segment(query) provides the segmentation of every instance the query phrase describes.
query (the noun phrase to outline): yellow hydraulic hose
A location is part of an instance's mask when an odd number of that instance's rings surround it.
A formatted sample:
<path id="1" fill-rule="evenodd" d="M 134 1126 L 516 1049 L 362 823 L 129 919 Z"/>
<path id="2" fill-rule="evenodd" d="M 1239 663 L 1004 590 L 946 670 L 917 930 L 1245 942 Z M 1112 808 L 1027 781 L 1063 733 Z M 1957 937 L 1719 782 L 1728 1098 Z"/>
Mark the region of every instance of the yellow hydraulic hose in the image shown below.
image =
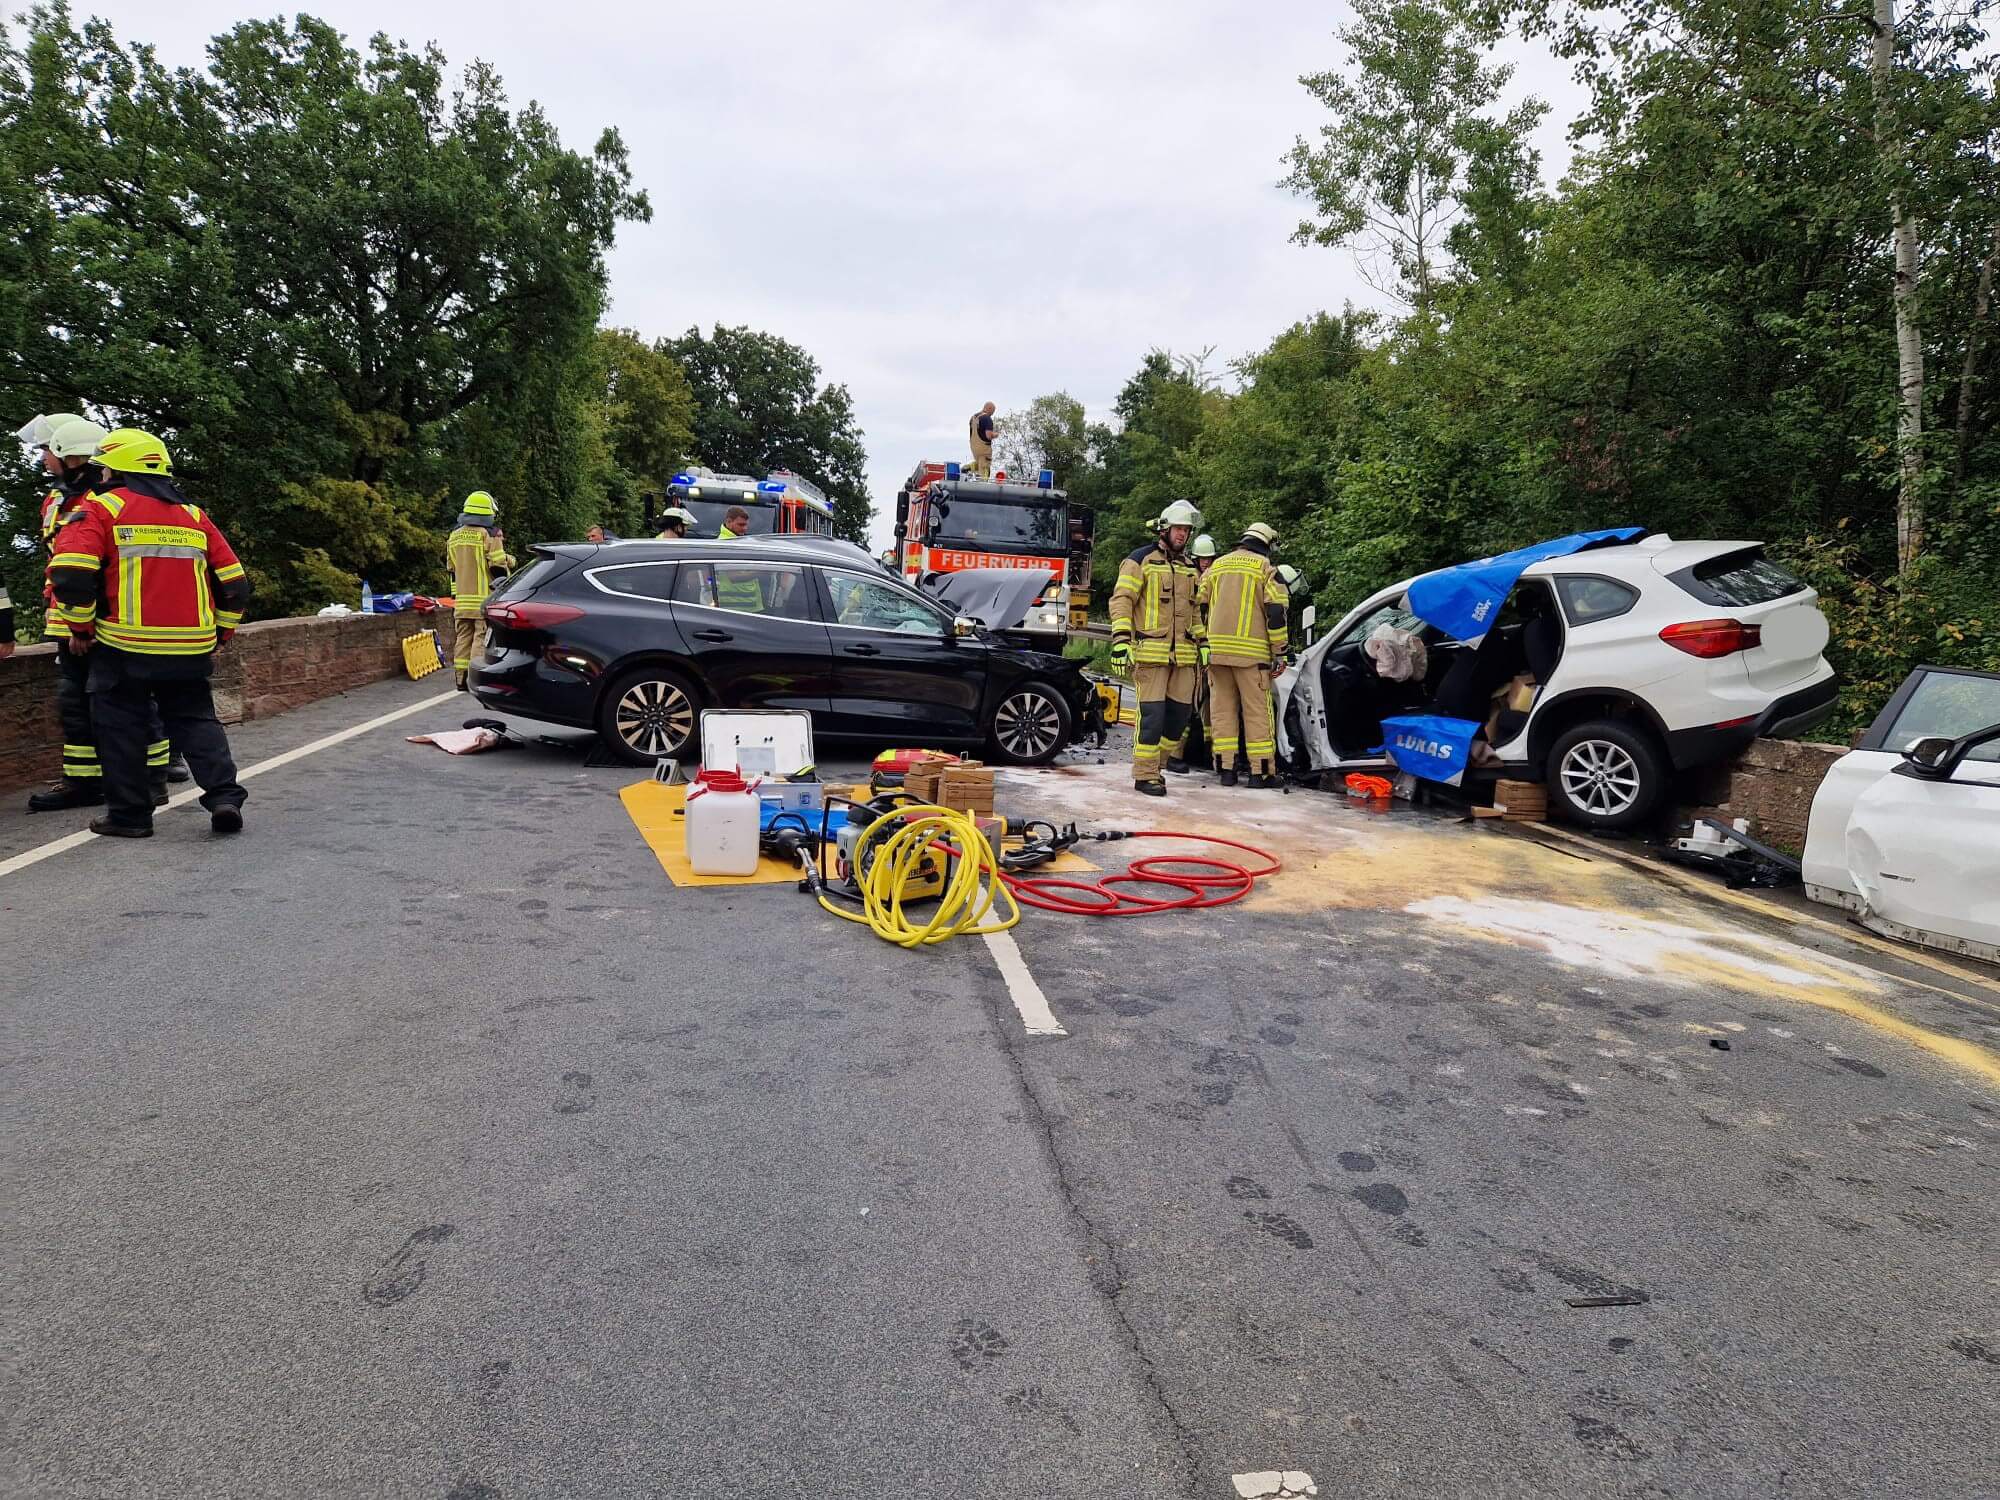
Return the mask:
<path id="1" fill-rule="evenodd" d="M 935 944 L 965 932 L 976 935 L 1003 932 L 1020 922 L 1021 910 L 1000 875 L 993 851 L 972 815 L 938 806 L 921 804 L 897 808 L 872 822 L 854 848 L 870 850 L 867 871 L 860 876 L 862 913 L 842 909 L 821 893 L 818 898 L 823 909 L 847 920 L 866 923 L 877 936 L 906 948 Z M 904 913 L 903 890 L 923 875 L 927 861 L 943 860 L 949 874 L 928 920 L 920 924 Z M 949 859 L 936 846 L 942 841 L 961 852 Z M 997 918 L 996 899 L 1005 903 L 1006 918 Z M 899 827 L 876 842 L 878 835 L 893 823 Z"/>

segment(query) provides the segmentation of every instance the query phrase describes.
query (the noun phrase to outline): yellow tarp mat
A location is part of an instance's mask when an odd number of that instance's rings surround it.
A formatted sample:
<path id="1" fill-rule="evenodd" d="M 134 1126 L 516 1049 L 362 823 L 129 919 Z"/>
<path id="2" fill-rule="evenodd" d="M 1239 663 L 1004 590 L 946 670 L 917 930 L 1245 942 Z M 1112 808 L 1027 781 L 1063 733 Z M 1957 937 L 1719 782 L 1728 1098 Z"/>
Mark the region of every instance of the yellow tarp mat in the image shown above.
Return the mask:
<path id="1" fill-rule="evenodd" d="M 792 883 L 802 876 L 798 864 L 761 856 L 757 872 L 744 876 L 700 875 L 692 870 L 685 852 L 684 809 L 687 787 L 646 780 L 622 788 L 619 795 L 630 817 L 671 881 L 678 886 L 717 886 Z M 1056 874 L 1094 871 L 1099 867 L 1067 850 L 1027 874 Z"/>
<path id="2" fill-rule="evenodd" d="M 625 808 L 670 880 L 677 886 L 719 886 L 794 883 L 802 877 L 799 864 L 761 856 L 756 872 L 747 876 L 695 874 L 685 852 L 684 800 L 688 789 L 685 785 L 667 785 L 648 780 L 623 787 L 619 793 Z"/>

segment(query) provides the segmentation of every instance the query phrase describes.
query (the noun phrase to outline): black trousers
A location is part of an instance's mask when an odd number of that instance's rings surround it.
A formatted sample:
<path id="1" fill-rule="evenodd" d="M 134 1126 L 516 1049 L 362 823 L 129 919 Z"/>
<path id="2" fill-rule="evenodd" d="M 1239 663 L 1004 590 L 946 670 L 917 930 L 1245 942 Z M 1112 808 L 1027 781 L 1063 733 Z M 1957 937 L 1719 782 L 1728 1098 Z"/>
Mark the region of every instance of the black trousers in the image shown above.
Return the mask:
<path id="1" fill-rule="evenodd" d="M 90 657 L 72 654 L 65 640 L 59 642 L 56 659 L 58 676 L 56 700 L 63 741 L 61 768 L 64 779 L 96 788 L 103 772 L 96 747 L 96 735 L 87 684 L 90 670 Z M 170 758 L 170 743 L 156 711 L 151 714 L 148 726 L 147 763 L 149 773 L 154 783 L 164 783 Z"/>
<path id="2" fill-rule="evenodd" d="M 89 653 L 89 693 L 110 820 L 133 828 L 151 826 L 153 807 L 146 751 L 156 713 L 174 749 L 186 758 L 207 810 L 244 804 L 248 794 L 238 782 L 225 732 L 215 713 L 206 660 L 165 668 L 176 675 L 154 677 L 155 665 L 100 646 Z M 201 669 L 202 676 L 178 676 L 178 672 Z"/>

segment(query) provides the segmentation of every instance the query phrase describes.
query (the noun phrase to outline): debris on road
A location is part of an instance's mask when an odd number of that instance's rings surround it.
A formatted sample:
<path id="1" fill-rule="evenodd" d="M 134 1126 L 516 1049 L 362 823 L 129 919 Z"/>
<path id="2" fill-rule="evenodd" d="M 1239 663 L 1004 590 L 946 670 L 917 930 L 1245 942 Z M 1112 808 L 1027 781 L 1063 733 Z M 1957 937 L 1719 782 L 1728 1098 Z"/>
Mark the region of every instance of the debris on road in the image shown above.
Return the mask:
<path id="1" fill-rule="evenodd" d="M 1711 1038 L 1709 1042 L 1710 1047 L 1717 1050 L 1728 1051 L 1732 1050 L 1731 1044 L 1727 1039 L 1719 1038 Z"/>
<path id="2" fill-rule="evenodd" d="M 1645 1305 L 1650 1299 L 1643 1295 L 1619 1295 L 1615 1296 L 1591 1296 L 1564 1299 L 1567 1305 L 1573 1309 L 1589 1309 L 1613 1307 Z"/>
<path id="3" fill-rule="evenodd" d="M 1310 1474 L 1304 1471 L 1256 1471 L 1232 1476 L 1232 1483 L 1240 1500 L 1291 1500 L 1295 1497 L 1317 1496 L 1319 1492 Z"/>

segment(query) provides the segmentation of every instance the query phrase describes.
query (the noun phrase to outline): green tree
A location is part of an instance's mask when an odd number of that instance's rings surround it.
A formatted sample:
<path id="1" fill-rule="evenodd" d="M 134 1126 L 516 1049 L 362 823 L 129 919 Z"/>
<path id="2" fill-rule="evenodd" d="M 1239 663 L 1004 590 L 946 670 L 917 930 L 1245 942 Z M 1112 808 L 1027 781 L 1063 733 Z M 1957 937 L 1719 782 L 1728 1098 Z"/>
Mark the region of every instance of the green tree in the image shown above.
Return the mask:
<path id="1" fill-rule="evenodd" d="M 1100 473 L 1085 487 L 1101 497 L 1093 568 L 1100 595 L 1122 559 L 1151 534 L 1152 520 L 1175 498 L 1197 498 L 1198 478 L 1194 463 L 1194 444 L 1213 413 L 1228 399 L 1208 386 L 1198 361 L 1180 360 L 1164 349 L 1151 350 L 1114 400 L 1115 427 L 1105 430 L 1097 454 Z"/>
<path id="2" fill-rule="evenodd" d="M 1483 247 L 1496 238 L 1518 238 L 1522 190 L 1532 184 L 1532 158 L 1523 143 L 1548 106 L 1531 97 L 1496 118 L 1490 114 L 1512 77 L 1511 65 L 1486 65 L 1480 56 L 1495 34 L 1455 0 L 1355 0 L 1355 20 L 1335 33 L 1348 52 L 1348 70 L 1304 74 L 1299 81 L 1333 116 L 1313 142 L 1300 136 L 1285 159 L 1290 169 L 1281 185 L 1312 202 L 1315 217 L 1302 221 L 1292 237 L 1297 244 L 1355 245 L 1360 271 L 1370 284 L 1428 315 L 1437 285 L 1450 271 L 1450 250 Z M 1482 217 L 1450 243 L 1455 224 L 1469 207 Z"/>
<path id="3" fill-rule="evenodd" d="M 1067 392 L 1059 391 L 1035 398 L 1024 410 L 1004 414 L 1000 419 L 995 464 L 1014 478 L 1031 480 L 1042 469 L 1053 470 L 1056 485 L 1066 487 L 1076 480 L 1090 461 L 1090 442 L 1085 407 Z"/>
<path id="4" fill-rule="evenodd" d="M 602 383 L 601 420 L 612 466 L 607 482 L 606 524 L 620 534 L 637 535 L 645 524 L 646 495 L 660 495 L 674 472 L 688 462 L 695 451 L 693 390 L 677 362 L 627 329 L 603 329 L 597 335 L 598 370 Z"/>
<path id="5" fill-rule="evenodd" d="M 21 43 L 0 43 L 0 146 L 12 180 L 35 184 L 36 199 L 5 198 L 25 237 L 4 267 L 0 311 L 17 333 L 0 352 L 0 377 L 24 407 L 80 409 L 159 430 L 190 493 L 212 506 L 246 555 L 264 613 L 316 606 L 359 579 L 424 586 L 442 579 L 441 530 L 466 490 L 494 489 L 515 540 L 566 533 L 596 502 L 591 445 L 552 426 L 588 365 L 605 283 L 603 256 L 620 221 L 648 216 L 615 131 L 584 155 L 564 148 L 538 106 L 510 111 L 497 75 L 476 62 L 453 84 L 437 49 L 412 52 L 379 35 L 358 52 L 322 21 L 247 22 L 213 39 L 206 70 L 170 70 L 96 20 L 78 28 L 60 3 L 30 13 Z"/>
<path id="6" fill-rule="evenodd" d="M 694 394 L 694 448 L 703 462 L 721 471 L 761 475 L 774 468 L 789 468 L 818 484 L 835 504 L 835 530 L 840 536 L 865 545 L 872 506 L 866 487 L 864 445 L 846 386 L 820 383 L 820 366 L 804 349 L 778 336 L 741 327 L 715 326 L 706 338 L 697 327 L 657 347 L 681 366 Z"/>

